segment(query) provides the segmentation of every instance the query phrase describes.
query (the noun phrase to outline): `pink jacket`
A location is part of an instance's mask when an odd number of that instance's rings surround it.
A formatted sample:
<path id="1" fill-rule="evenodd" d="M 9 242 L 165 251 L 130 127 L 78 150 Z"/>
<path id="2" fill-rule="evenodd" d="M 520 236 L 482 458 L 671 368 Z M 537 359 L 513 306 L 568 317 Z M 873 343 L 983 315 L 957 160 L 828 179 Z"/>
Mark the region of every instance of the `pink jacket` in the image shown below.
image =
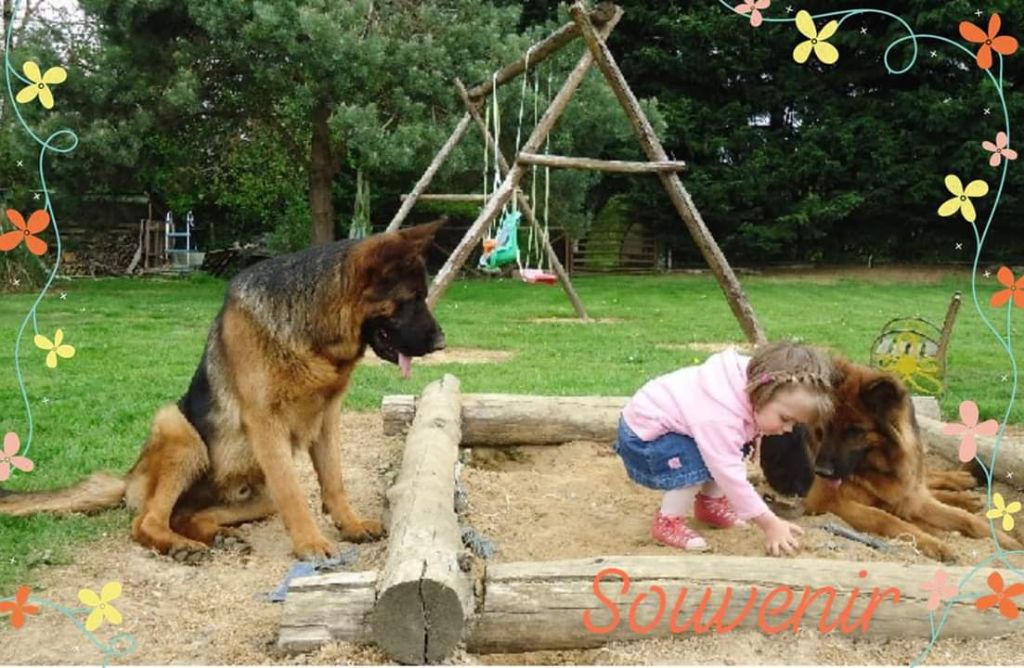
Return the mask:
<path id="1" fill-rule="evenodd" d="M 694 439 L 711 475 L 723 490 L 740 518 L 749 519 L 769 512 L 766 504 L 747 479 L 746 466 L 742 458 L 742 446 L 758 435 L 751 404 L 745 390 L 749 358 L 731 349 L 712 355 L 702 365 L 683 368 L 649 381 L 632 397 L 623 410 L 623 417 L 630 428 L 644 441 L 652 441 L 669 432 L 687 435 Z"/>

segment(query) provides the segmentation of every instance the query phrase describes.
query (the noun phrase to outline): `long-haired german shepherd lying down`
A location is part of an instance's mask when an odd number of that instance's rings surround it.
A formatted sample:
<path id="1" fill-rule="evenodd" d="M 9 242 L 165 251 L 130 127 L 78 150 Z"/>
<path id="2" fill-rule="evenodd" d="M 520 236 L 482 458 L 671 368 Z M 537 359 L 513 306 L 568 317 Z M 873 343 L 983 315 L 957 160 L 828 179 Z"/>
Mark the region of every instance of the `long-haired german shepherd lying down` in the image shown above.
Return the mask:
<path id="1" fill-rule="evenodd" d="M 835 363 L 834 394 L 835 412 L 827 424 L 797 429 L 791 434 L 763 438 L 761 446 L 761 466 L 770 485 L 781 493 L 806 495 L 804 510 L 810 514 L 833 513 L 858 530 L 888 537 L 911 536 L 920 552 L 946 562 L 954 559 L 953 551 L 936 536 L 945 531 L 956 531 L 973 538 L 991 537 L 989 522 L 974 514 L 984 506 L 979 496 L 969 490 L 978 484 L 971 472 L 927 470 L 924 464 L 924 449 L 911 398 L 902 381 L 890 374 L 837 359 Z M 1016 539 L 997 530 L 1003 548 L 1022 549 Z"/>
<path id="2" fill-rule="evenodd" d="M 124 499 L 135 514 L 131 535 L 141 544 L 180 559 L 202 553 L 226 527 L 280 513 L 297 557 L 322 559 L 337 550 L 316 526 L 292 462 L 295 451 L 308 450 L 318 478 L 324 507 L 346 541 L 365 541 L 382 535 L 381 523 L 358 518 L 348 502 L 342 481 L 340 405 L 352 372 L 368 345 L 383 359 L 398 364 L 407 376 L 411 359 L 445 347 L 443 333 L 426 306 L 427 284 L 423 257 L 441 222 L 374 236 L 358 242 L 342 241 L 263 261 L 237 275 L 230 283 L 223 307 L 213 323 L 202 359 L 184 398 L 157 411 L 148 439 L 135 465 L 124 478 L 98 473 L 70 488 L 54 492 L 10 493 L 0 497 L 0 513 L 22 515 L 40 512 L 88 512 L 116 506 Z"/>

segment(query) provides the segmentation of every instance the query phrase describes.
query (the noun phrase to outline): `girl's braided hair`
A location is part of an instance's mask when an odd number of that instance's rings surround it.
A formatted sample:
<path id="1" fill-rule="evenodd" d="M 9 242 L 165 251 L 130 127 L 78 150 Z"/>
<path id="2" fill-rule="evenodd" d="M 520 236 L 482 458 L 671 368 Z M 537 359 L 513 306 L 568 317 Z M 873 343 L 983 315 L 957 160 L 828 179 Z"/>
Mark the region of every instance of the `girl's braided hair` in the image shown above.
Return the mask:
<path id="1" fill-rule="evenodd" d="M 834 369 L 830 358 L 820 350 L 788 341 L 780 341 L 761 345 L 754 352 L 748 366 L 748 382 L 746 390 L 754 409 L 759 410 L 772 400 L 778 392 L 800 387 L 814 399 L 813 407 L 817 420 L 826 419 L 832 412 L 832 390 Z"/>

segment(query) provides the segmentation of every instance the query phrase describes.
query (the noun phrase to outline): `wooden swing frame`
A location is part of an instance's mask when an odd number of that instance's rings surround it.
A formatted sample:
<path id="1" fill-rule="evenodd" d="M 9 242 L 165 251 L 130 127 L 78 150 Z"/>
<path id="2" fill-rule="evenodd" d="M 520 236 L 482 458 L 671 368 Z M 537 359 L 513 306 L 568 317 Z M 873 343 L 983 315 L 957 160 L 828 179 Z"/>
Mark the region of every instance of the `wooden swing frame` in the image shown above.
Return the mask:
<path id="1" fill-rule="evenodd" d="M 670 159 L 608 48 L 606 40 L 621 18 L 623 10 L 613 3 L 603 2 L 590 12 L 582 0 L 578 0 L 569 8 L 572 21 L 534 45 L 518 60 L 506 66 L 480 84 L 467 90 L 457 78 L 455 86 L 466 112 L 387 226 L 387 232 L 398 229 L 419 199 L 450 200 L 466 195 L 426 195 L 425 191 L 440 168 L 472 124 L 476 124 L 489 148 L 495 150 L 502 182 L 487 198 L 481 211 L 434 279 L 427 300 L 431 308 L 437 304 L 489 227 L 511 198 L 515 197 L 526 222 L 532 227 L 549 259 L 551 267 L 579 317 L 587 321 L 587 313 L 567 274 L 535 216 L 531 205 L 518 187 L 528 168 L 535 165 L 629 173 L 655 173 L 662 182 L 675 208 L 720 286 L 748 341 L 755 344 L 764 342 L 766 337 L 736 276 L 707 227 L 678 175 L 686 166 L 683 162 Z M 595 62 L 622 105 L 648 161 L 634 162 L 540 155 L 541 146 Z M 496 144 L 479 111 L 494 87 L 503 85 L 552 56 L 577 38 L 583 38 L 587 47 L 510 165 Z M 477 202 L 481 195 L 472 195 Z"/>

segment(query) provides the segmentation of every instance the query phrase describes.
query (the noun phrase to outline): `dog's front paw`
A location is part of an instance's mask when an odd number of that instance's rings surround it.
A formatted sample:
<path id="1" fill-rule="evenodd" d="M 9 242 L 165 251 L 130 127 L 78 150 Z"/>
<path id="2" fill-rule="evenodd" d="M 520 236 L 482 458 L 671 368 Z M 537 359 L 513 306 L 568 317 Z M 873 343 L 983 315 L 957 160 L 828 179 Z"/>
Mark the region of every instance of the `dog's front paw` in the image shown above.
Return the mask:
<path id="1" fill-rule="evenodd" d="M 336 545 L 321 535 L 312 537 L 293 543 L 293 550 L 296 556 L 301 560 L 305 560 L 320 561 L 330 559 L 338 555 L 338 549 Z"/>
<path id="2" fill-rule="evenodd" d="M 937 540 L 921 543 L 920 548 L 923 553 L 930 557 L 943 562 L 952 564 L 957 562 L 957 557 L 955 553 L 949 546 L 942 542 Z"/>
<path id="3" fill-rule="evenodd" d="M 212 545 L 217 548 L 232 551 L 241 554 L 248 554 L 252 552 L 252 548 L 250 544 L 237 530 L 222 528 L 214 537 Z"/>
<path id="4" fill-rule="evenodd" d="M 384 535 L 384 529 L 381 523 L 376 520 L 358 520 L 355 525 L 342 526 L 338 527 L 343 540 L 356 543 L 372 541 L 378 539 Z"/>
<path id="5" fill-rule="evenodd" d="M 182 539 L 169 547 L 166 554 L 175 561 L 191 565 L 197 565 L 203 562 L 209 555 L 209 549 L 205 544 L 195 541 L 187 539 Z"/>

